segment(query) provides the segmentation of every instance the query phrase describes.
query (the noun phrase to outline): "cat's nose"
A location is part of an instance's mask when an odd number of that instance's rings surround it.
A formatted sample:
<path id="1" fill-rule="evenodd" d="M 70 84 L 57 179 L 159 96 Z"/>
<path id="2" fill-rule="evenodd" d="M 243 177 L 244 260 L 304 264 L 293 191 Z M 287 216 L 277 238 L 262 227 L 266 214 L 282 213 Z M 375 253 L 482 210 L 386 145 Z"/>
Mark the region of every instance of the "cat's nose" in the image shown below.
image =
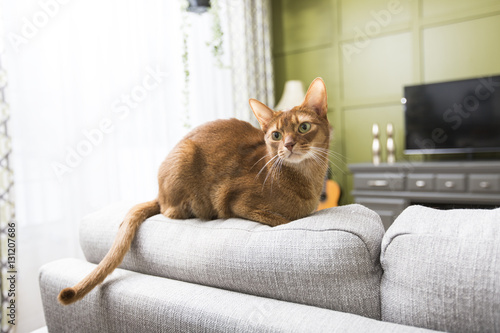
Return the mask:
<path id="1" fill-rule="evenodd" d="M 295 145 L 295 141 L 291 140 L 287 140 L 284 145 L 291 153 L 293 149 L 293 148 Z"/>

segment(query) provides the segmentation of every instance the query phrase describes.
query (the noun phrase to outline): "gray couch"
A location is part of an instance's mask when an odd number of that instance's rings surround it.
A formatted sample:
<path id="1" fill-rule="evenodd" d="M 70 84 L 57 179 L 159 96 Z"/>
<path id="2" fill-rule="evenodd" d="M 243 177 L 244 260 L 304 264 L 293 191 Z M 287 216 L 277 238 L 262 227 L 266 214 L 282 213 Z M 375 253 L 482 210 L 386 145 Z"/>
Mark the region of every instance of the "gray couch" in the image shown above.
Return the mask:
<path id="1" fill-rule="evenodd" d="M 68 306 L 59 305 L 55 297 L 62 288 L 73 285 L 89 272 L 105 254 L 113 241 L 118 226 L 130 206 L 116 205 L 86 217 L 82 222 L 80 231 L 81 245 L 88 262 L 75 259 L 66 259 L 46 264 L 40 271 L 40 285 L 48 332 L 415 332 L 427 329 L 456 332 L 500 332 L 500 210 L 457 210 L 441 211 L 419 206 L 408 207 L 385 234 L 378 214 L 360 205 L 350 205 L 320 211 L 309 217 L 273 228 L 250 221 L 235 219 L 210 221 L 188 220 L 169 220 L 160 214 L 151 218 L 142 225 L 121 267 L 81 301 Z"/>

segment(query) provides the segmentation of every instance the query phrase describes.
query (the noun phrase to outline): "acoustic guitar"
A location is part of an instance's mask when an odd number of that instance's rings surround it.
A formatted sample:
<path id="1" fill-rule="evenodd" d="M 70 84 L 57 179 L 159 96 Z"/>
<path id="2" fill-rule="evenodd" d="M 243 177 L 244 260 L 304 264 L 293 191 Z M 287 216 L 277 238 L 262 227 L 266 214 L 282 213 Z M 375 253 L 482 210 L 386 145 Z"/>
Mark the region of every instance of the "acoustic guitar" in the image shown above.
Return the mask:
<path id="1" fill-rule="evenodd" d="M 335 181 L 328 179 L 328 175 L 326 176 L 324 184 L 322 193 L 320 197 L 320 202 L 317 209 L 318 211 L 327 208 L 334 207 L 338 206 L 338 202 L 340 197 L 341 192 L 339 184 Z"/>

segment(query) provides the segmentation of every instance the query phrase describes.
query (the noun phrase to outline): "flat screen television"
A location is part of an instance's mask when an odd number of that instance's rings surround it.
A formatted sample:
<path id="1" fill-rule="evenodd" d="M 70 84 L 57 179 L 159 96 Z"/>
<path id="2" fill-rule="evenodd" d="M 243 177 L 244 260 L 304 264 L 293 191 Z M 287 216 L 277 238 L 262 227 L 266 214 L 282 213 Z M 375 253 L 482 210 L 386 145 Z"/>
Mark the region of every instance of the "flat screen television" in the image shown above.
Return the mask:
<path id="1" fill-rule="evenodd" d="M 486 77 L 438 83 L 408 86 L 404 87 L 404 95 L 403 101 L 405 116 L 405 154 L 436 154 L 457 153 L 500 152 L 500 75 Z"/>

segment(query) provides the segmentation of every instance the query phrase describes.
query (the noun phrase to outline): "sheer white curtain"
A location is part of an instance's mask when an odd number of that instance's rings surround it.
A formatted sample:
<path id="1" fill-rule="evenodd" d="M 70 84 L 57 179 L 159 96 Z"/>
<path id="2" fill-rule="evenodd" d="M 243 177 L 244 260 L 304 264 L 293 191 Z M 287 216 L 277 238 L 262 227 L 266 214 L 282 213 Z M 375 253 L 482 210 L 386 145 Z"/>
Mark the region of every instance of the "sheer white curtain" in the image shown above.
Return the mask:
<path id="1" fill-rule="evenodd" d="M 16 1 L 0 0 L 3 7 L 5 50 L 2 59 L 9 78 L 5 98 L 10 107 L 12 116 L 9 126 L 13 147 L 12 157 L 16 194 L 15 199 L 18 224 L 18 259 L 19 264 L 17 330 L 26 332 L 41 326 L 44 322 L 37 282 L 39 266 L 61 257 L 82 257 L 78 241 L 78 223 L 83 216 L 116 201 L 128 201 L 132 204 L 155 198 L 157 192 L 157 169 L 167 153 L 188 130 L 184 125 L 187 118 L 191 128 L 209 120 L 233 117 L 253 121 L 247 99 L 256 98 L 269 105 L 274 105 L 270 41 L 269 0 L 218 0 L 223 40 L 222 69 L 218 65 L 207 43 L 213 38 L 212 17 L 209 13 L 182 15 L 182 1 L 108 0 L 104 1 L 34 0 Z M 187 23 L 189 71 L 189 104 L 187 110 L 183 102 L 184 70 L 182 61 L 183 43 L 182 22 Z"/>
<path id="2" fill-rule="evenodd" d="M 141 202 L 155 197 L 157 193 L 157 169 L 167 153 L 186 131 L 183 123 L 185 110 L 182 101 L 183 76 L 180 1 L 98 0 L 76 1 L 48 0 L 12 1 L 2 0 L 6 49 L 4 65 L 9 77 L 6 98 L 12 111 L 11 127 L 16 195 L 16 210 L 19 228 L 18 251 L 19 273 L 18 296 L 18 331 L 29 331 L 44 324 L 37 282 L 37 271 L 42 264 L 63 257 L 81 257 L 78 241 L 78 222 L 83 216 L 115 201 Z M 206 43 L 210 36 L 210 15 L 189 14 L 189 54 L 191 75 L 189 112 L 192 126 L 214 119 L 234 116 L 230 70 L 217 68 Z"/>
<path id="3" fill-rule="evenodd" d="M 247 0 L 243 1 L 223 0 L 218 0 L 222 6 L 221 15 L 227 23 L 226 33 L 230 36 L 227 41 L 231 56 L 234 108 L 239 118 L 257 124 L 252 114 L 247 112 L 248 96 L 255 98 L 271 107 L 274 107 L 274 83 L 272 63 L 270 8 L 270 0 Z"/>
<path id="4" fill-rule="evenodd" d="M 197 97 L 191 103 L 190 113 L 212 113 L 209 117 L 220 118 L 227 114 L 224 110 L 230 109 L 233 117 L 250 122 L 259 127 L 249 107 L 248 102 L 249 98 L 255 98 L 271 107 L 275 105 L 274 94 L 274 82 L 271 41 L 270 0 L 212 0 L 212 4 L 216 6 L 223 36 L 222 55 L 220 59 L 224 69 L 217 68 L 216 61 L 205 61 L 212 56 L 204 52 L 211 51 L 205 48 L 202 52 L 192 50 L 189 54 L 193 56 L 193 73 L 191 83 L 191 90 L 196 91 Z M 213 39 L 211 15 L 203 15 L 191 21 L 193 39 L 189 45 L 197 47 Z M 210 86 L 216 86 L 223 90 L 223 94 L 212 94 Z M 202 117 L 195 117 L 198 121 Z"/>
<path id="5" fill-rule="evenodd" d="M 11 161 L 11 141 L 9 129 L 9 122 L 10 114 L 8 105 L 5 101 L 5 88 L 8 83 L 6 74 L 3 68 L 3 55 L 4 51 L 3 34 L 3 28 L 0 24 L 0 309 L 0 331 L 3 333 L 13 333 L 15 330 L 14 313 L 15 309 L 11 306 L 17 301 L 16 295 L 12 291 L 16 289 L 15 285 L 17 265 L 16 265 L 14 253 L 16 239 L 15 226 L 14 194 L 12 168 Z M 0 2 L 0 23 L 3 12 Z"/>

